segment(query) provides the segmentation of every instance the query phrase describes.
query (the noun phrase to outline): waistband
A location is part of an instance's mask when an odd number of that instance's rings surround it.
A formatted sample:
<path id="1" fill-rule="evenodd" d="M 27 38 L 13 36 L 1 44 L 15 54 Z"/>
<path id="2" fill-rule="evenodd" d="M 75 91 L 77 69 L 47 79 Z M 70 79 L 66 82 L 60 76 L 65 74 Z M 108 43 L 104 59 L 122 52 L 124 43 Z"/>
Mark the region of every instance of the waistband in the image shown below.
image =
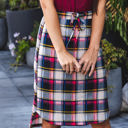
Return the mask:
<path id="1" fill-rule="evenodd" d="M 88 11 L 84 12 L 57 12 L 58 14 L 58 16 L 62 17 L 61 16 L 65 19 L 70 19 L 71 21 L 70 20 L 70 25 L 73 26 L 72 29 L 72 31 L 68 41 L 66 45 L 66 49 L 67 48 L 69 43 L 74 35 L 75 31 L 77 31 L 76 38 L 77 39 L 79 35 L 80 31 L 84 30 L 86 27 L 82 28 L 81 24 L 82 25 L 85 24 L 86 26 L 86 24 L 85 20 L 92 19 L 92 11 Z M 82 20 L 81 18 L 82 16 Z M 83 20 L 84 18 L 84 22 Z"/>
<path id="2" fill-rule="evenodd" d="M 65 12 L 57 11 L 57 14 L 60 16 L 64 16 L 68 17 L 69 16 L 73 16 L 77 18 L 79 17 L 83 17 L 86 16 L 86 18 L 91 19 L 92 19 L 92 10 L 84 12 Z"/>
<path id="3" fill-rule="evenodd" d="M 67 21 L 67 19 L 71 20 L 70 25 L 73 26 L 72 29 L 72 31 L 68 41 L 66 45 L 66 49 L 68 46 L 68 45 L 70 42 L 75 32 L 75 30 L 78 30 L 76 37 L 76 40 L 78 38 L 80 31 L 86 29 L 86 27 L 87 29 L 86 24 L 85 27 L 82 28 L 81 24 L 82 25 L 87 23 L 84 21 L 84 22 L 82 21 L 87 19 L 88 21 L 88 19 L 92 19 L 92 11 L 80 12 L 63 12 L 57 11 L 58 16 L 60 16 L 60 18 L 66 19 Z M 45 20 L 44 22 L 44 17 L 43 17 L 41 23 L 44 24 Z M 82 16 L 82 20 L 81 18 Z"/>

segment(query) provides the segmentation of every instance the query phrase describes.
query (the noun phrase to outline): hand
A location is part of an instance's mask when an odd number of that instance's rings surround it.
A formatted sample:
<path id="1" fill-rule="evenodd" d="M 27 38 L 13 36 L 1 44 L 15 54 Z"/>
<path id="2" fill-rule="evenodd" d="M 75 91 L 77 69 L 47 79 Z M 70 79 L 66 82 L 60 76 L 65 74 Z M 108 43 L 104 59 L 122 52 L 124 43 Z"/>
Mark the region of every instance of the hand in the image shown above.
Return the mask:
<path id="1" fill-rule="evenodd" d="M 79 72 L 80 70 L 80 65 L 77 61 L 75 57 L 70 54 L 67 50 L 63 50 L 59 52 L 57 52 L 58 59 L 64 71 L 66 71 L 66 73 L 68 73 L 72 74 L 74 71 Z"/>
<path id="2" fill-rule="evenodd" d="M 80 72 L 85 75 L 86 75 L 89 70 L 90 70 L 89 77 L 91 76 L 94 71 L 96 62 L 97 60 L 98 54 L 98 50 L 92 49 L 94 48 L 89 48 L 83 55 L 79 61 L 79 63 L 81 66 L 81 71 Z M 82 66 L 83 64 L 83 68 Z"/>

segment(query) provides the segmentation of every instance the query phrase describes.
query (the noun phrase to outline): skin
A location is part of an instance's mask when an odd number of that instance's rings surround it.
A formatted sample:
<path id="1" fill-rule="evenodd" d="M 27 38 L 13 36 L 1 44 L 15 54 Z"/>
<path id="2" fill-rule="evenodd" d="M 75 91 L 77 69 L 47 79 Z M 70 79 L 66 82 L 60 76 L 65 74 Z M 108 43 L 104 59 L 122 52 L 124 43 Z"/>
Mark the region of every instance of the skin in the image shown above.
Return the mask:
<path id="1" fill-rule="evenodd" d="M 70 54 L 66 49 L 63 41 L 60 27 L 59 22 L 58 15 L 54 6 L 54 0 L 40 0 L 41 6 L 44 14 L 44 18 L 47 28 L 47 30 L 51 39 L 52 42 L 57 54 L 58 58 L 59 61 L 64 71 L 65 70 L 68 74 L 69 72 L 72 73 L 73 71 L 73 66 L 75 65 L 77 70 L 75 71 L 80 71 L 80 65 L 77 61 L 75 57 Z"/>
<path id="2" fill-rule="evenodd" d="M 91 34 L 90 43 L 88 50 L 82 55 L 79 62 L 77 62 L 76 58 L 69 53 L 65 48 L 62 36 L 59 22 L 58 15 L 55 8 L 54 4 L 54 0 L 40 0 L 40 2 L 44 16 L 45 24 L 46 22 L 47 30 L 48 32 L 54 47 L 57 54 L 58 59 L 64 71 L 66 71 L 66 73 L 68 73 L 72 74 L 74 71 L 79 72 L 86 75 L 90 68 L 89 76 L 91 76 L 93 74 L 98 55 L 99 47 L 100 42 L 103 29 L 104 25 L 105 13 L 105 4 L 106 0 L 98 0 L 97 13 L 93 13 L 92 24 L 92 30 Z M 109 119 L 99 124 L 92 124 L 92 127 L 95 128 L 111 128 L 109 121 Z M 48 122 L 43 119 L 42 128 L 60 128 L 60 126 L 57 126 L 49 124 Z M 82 66 L 83 64 L 83 68 Z"/>
<path id="3" fill-rule="evenodd" d="M 101 38 L 104 25 L 105 17 L 105 6 L 106 0 L 98 0 L 97 11 L 97 13 L 93 13 L 92 22 L 92 29 L 90 43 L 88 50 L 83 55 L 80 60 L 79 62 L 80 66 L 82 63 L 83 65 L 81 72 L 82 74 L 86 75 L 90 68 L 89 76 L 91 76 L 93 74 L 95 67 L 96 62 L 97 60 L 99 48 Z"/>

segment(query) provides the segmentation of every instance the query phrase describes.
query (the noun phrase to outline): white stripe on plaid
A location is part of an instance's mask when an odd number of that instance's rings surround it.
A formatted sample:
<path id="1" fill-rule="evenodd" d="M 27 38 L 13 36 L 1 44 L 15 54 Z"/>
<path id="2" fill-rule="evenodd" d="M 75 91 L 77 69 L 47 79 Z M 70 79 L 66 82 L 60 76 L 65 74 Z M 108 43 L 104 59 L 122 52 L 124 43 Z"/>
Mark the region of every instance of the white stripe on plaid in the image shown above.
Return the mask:
<path id="1" fill-rule="evenodd" d="M 62 92 L 61 90 L 57 90 L 53 92 L 55 93 L 51 92 L 47 92 L 51 90 L 45 90 L 45 88 L 43 93 L 43 89 L 41 92 L 41 88 L 37 87 L 38 91 L 37 97 L 40 98 L 42 98 L 48 100 L 48 99 L 50 100 L 59 101 L 63 101 L 63 97 L 65 101 L 76 101 L 91 100 L 95 100 L 93 99 L 101 100 L 107 98 L 107 96 L 105 92 L 104 94 L 104 89 L 100 88 L 102 89 L 97 89 L 100 91 L 96 92 L 95 91 L 96 95 L 92 94 L 92 92 L 86 92 L 86 93 L 81 90 L 76 93 L 74 98 L 73 99 L 74 94 L 72 93 L 73 94 L 69 93 L 62 93 Z M 49 97 L 50 96 L 52 97 Z"/>

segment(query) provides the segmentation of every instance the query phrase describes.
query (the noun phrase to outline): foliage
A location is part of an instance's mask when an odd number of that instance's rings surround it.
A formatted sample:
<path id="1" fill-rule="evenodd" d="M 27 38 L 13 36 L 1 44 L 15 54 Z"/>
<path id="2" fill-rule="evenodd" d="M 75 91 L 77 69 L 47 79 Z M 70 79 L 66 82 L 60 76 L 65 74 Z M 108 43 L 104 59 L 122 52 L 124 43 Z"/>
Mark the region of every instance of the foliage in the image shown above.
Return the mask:
<path id="1" fill-rule="evenodd" d="M 120 34 L 120 35 L 126 44 L 128 45 L 128 38 L 127 31 L 128 33 L 127 28 L 127 22 L 124 15 L 126 13 L 126 9 L 128 6 L 128 1 L 126 0 L 109 0 L 106 5 L 107 9 L 107 16 L 105 24 L 106 31 L 107 33 L 112 30 L 116 31 L 114 32 L 118 31 Z"/>
<path id="2" fill-rule="evenodd" d="M 29 50 L 30 46 L 29 45 L 29 41 L 24 39 L 20 40 L 18 42 L 19 45 L 18 46 L 18 51 L 16 53 L 16 61 L 17 63 L 22 62 L 25 60 L 25 55 L 28 50 Z"/>
<path id="3" fill-rule="evenodd" d="M 14 47 L 14 42 L 12 46 L 12 44 L 10 44 L 10 48 L 9 48 L 13 56 L 16 56 L 16 60 L 14 64 L 12 64 L 12 66 L 16 66 L 16 70 L 17 68 L 17 66 L 22 64 L 20 63 L 25 63 L 25 56 L 27 52 L 31 47 L 35 47 L 36 45 L 36 41 L 39 25 L 39 24 L 37 21 L 34 23 L 33 30 L 30 35 L 22 37 L 19 36 L 21 36 L 20 33 L 14 33 L 14 37 L 16 38 L 15 43 L 17 44 L 17 48 L 15 45 Z"/>
<path id="4" fill-rule="evenodd" d="M 33 41 L 31 41 L 32 47 L 36 45 L 36 40 L 39 27 L 39 22 L 35 21 L 33 28 L 33 30 L 30 35 L 31 35 L 32 38 L 33 36 Z"/>
<path id="5" fill-rule="evenodd" d="M 112 45 L 114 44 L 108 43 L 110 42 L 105 39 L 103 39 L 102 42 L 103 55 L 105 64 L 105 68 L 107 71 L 111 69 L 115 69 L 116 68 L 123 63 L 123 60 L 126 60 L 127 54 L 128 53 L 124 50 L 120 48 L 116 48 L 116 47 Z"/>
<path id="6" fill-rule="evenodd" d="M 0 11 L 0 18 L 6 17 L 4 16 L 6 15 L 5 11 Z"/>
<path id="7" fill-rule="evenodd" d="M 11 10 L 22 10 L 32 8 L 38 7 L 39 5 L 39 1 L 37 0 L 9 0 L 9 6 Z"/>
<path id="8" fill-rule="evenodd" d="M 36 21 L 33 28 L 33 32 L 30 34 L 31 35 L 27 37 L 29 38 L 25 37 L 24 37 L 18 40 L 16 40 L 18 44 L 18 47 L 16 53 L 16 61 L 17 63 L 22 62 L 26 61 L 25 60 L 25 58 L 24 60 L 26 52 L 31 48 L 29 47 L 35 47 L 36 45 L 36 39 L 39 25 L 38 21 L 37 23 Z"/>
<path id="9" fill-rule="evenodd" d="M 6 0 L 0 0 L 0 18 L 5 17 L 5 16 L 6 12 L 5 14 L 6 4 Z"/>

